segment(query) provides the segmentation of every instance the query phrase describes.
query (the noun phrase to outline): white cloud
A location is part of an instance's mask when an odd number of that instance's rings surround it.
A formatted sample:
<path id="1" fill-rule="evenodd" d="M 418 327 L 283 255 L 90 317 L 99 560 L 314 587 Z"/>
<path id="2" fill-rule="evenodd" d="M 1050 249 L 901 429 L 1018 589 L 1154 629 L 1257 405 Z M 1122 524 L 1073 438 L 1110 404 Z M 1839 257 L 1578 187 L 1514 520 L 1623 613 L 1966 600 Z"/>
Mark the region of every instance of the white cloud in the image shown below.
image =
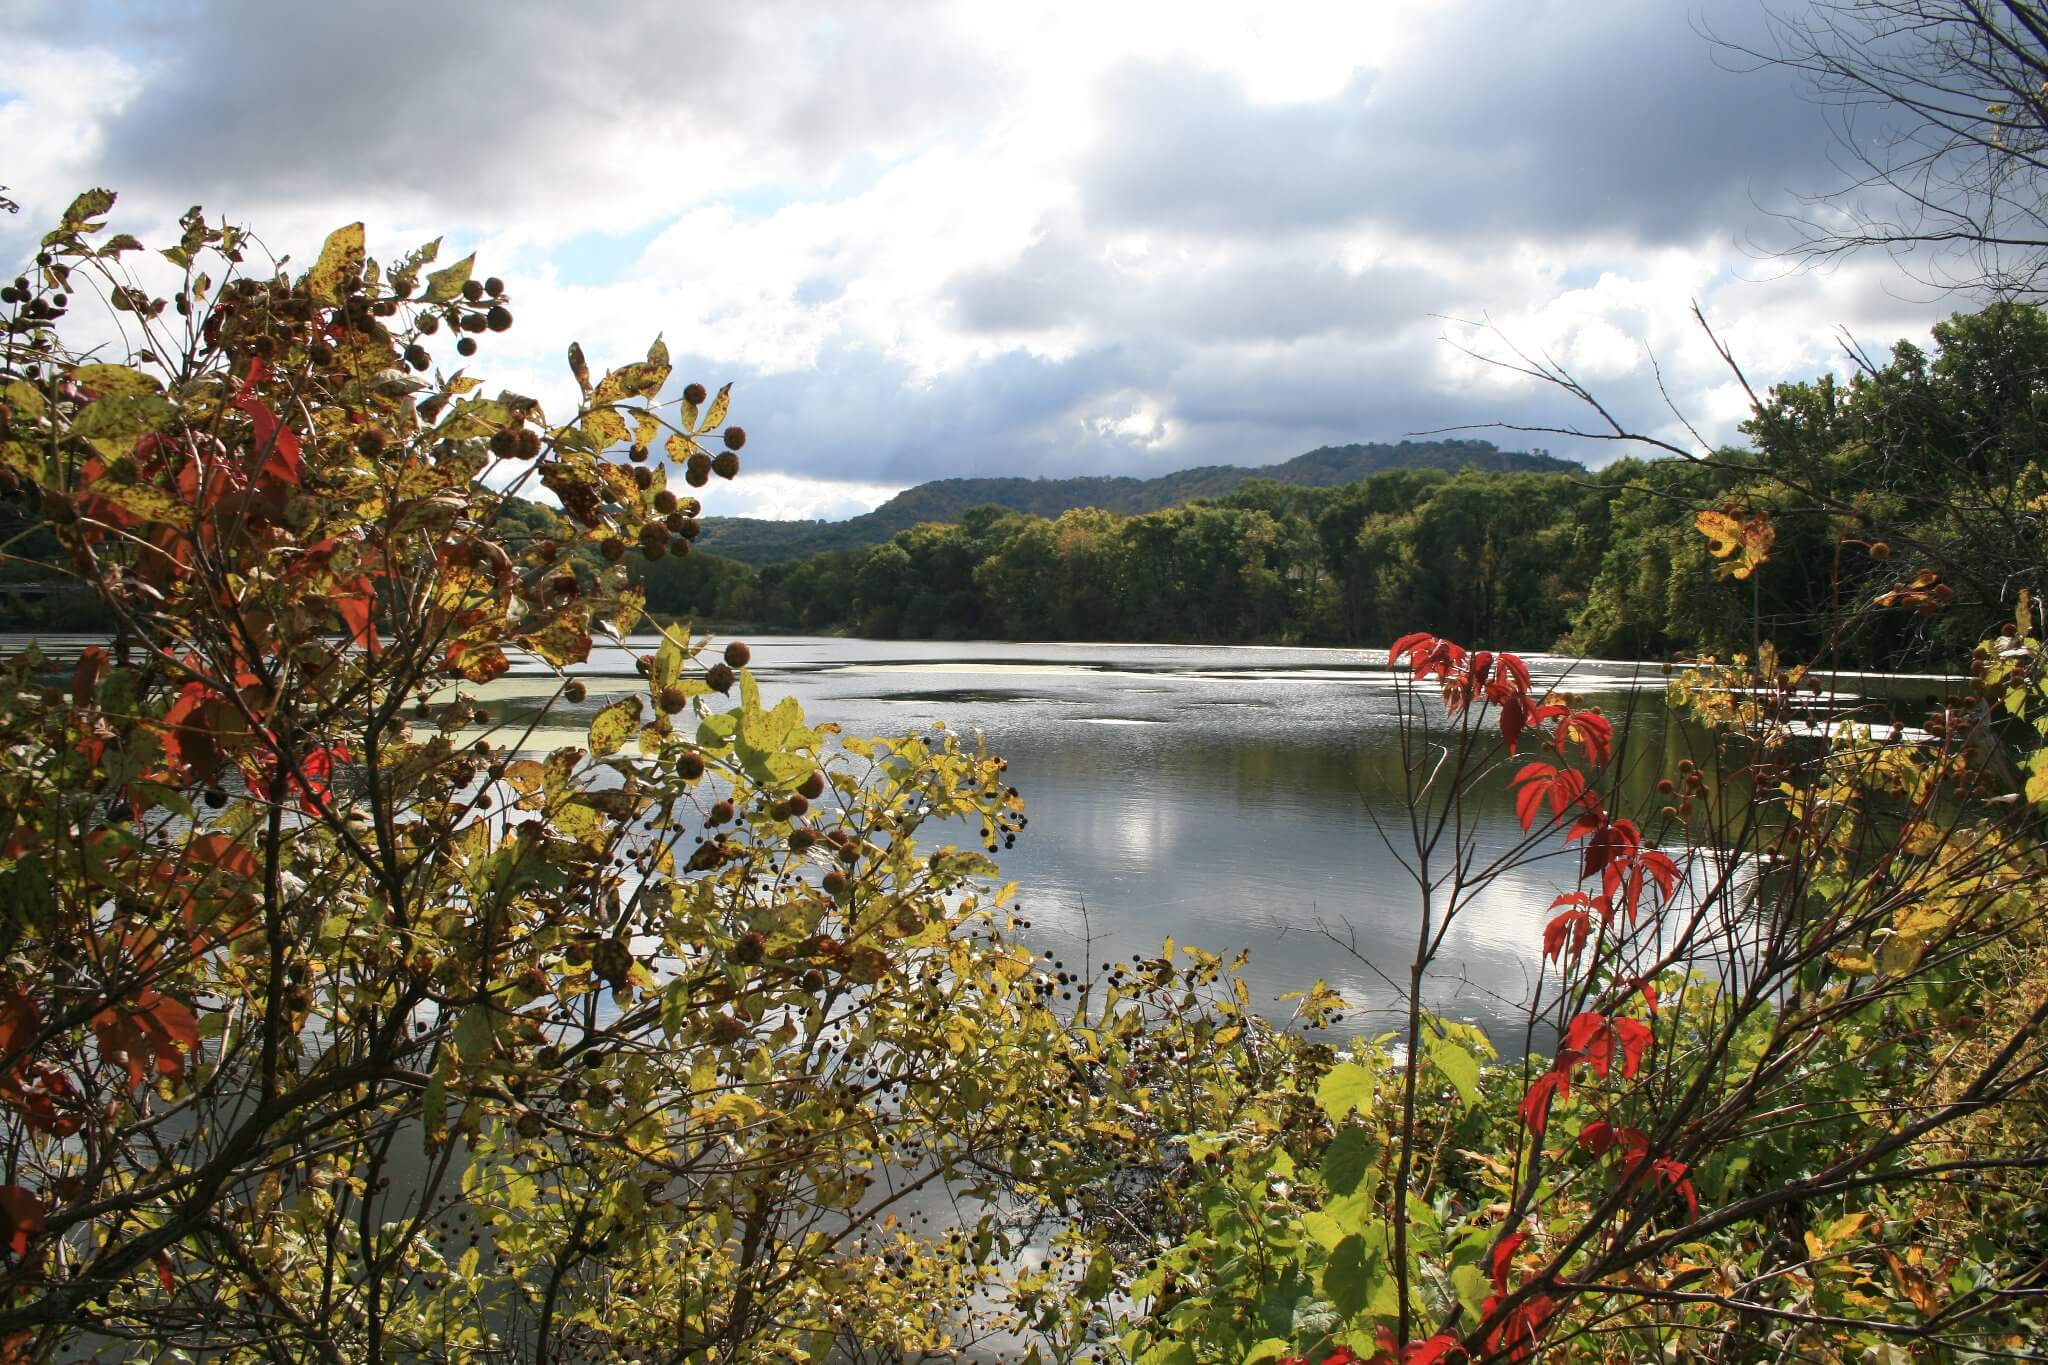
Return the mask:
<path id="1" fill-rule="evenodd" d="M 1111 5 L 862 2 L 825 11 L 774 0 L 739 8 L 603 0 L 567 9 L 452 3 L 424 11 L 213 0 L 173 23 L 142 9 L 97 27 L 102 46 L 81 45 L 55 0 L 12 10 L 18 41 L 0 111 L 9 180 L 32 212 L 0 227 L 0 250 L 25 250 L 31 225 L 94 180 L 124 189 L 123 226 L 158 232 L 195 199 L 257 225 L 272 248 L 306 258 L 329 226 L 360 216 L 386 256 L 439 232 L 512 283 L 517 329 L 489 343 L 475 370 L 564 411 L 575 399 L 560 352 L 572 337 L 602 366 L 636 358 L 659 332 L 695 380 L 738 380 L 736 412 L 749 428 L 748 473 L 713 510 L 839 516 L 934 474 L 1155 471 L 1178 463 L 1279 461 L 1325 441 L 1384 440 L 1454 422 L 1581 420 L 1541 386 L 1474 362 L 1442 340 L 1511 341 L 1613 391 L 1619 417 L 1671 432 L 1648 357 L 1682 411 L 1720 441 L 1744 415 L 1727 369 L 1689 314 L 1697 300 L 1758 385 L 1835 365 L 1838 324 L 1881 346 L 1950 309 L 1887 291 L 1882 262 L 1782 280 L 1741 246 L 1757 221 L 1750 197 L 1826 172 L 1821 124 L 1776 77 L 1721 71 L 1682 13 L 1612 0 L 1271 6 L 1248 0 L 1133 0 Z M 343 39 L 404 14 L 410 39 L 367 65 Z M 1552 439 L 1551 448 L 1601 461 L 1612 449 Z M 1443 318 L 1489 318 L 1492 340 Z"/>

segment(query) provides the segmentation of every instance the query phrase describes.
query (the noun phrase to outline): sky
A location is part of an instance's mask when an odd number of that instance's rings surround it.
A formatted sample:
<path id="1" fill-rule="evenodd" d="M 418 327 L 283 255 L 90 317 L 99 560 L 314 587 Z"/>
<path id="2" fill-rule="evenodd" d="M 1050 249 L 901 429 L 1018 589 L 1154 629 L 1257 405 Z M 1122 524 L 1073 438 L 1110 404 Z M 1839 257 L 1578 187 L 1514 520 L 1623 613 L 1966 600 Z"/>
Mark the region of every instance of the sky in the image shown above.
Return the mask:
<path id="1" fill-rule="evenodd" d="M 1554 390 L 1485 362 L 1520 352 L 1563 364 L 1633 430 L 1734 442 L 1748 399 L 1691 314 L 1695 301 L 1756 386 L 1844 369 L 1843 335 L 1881 350 L 1963 305 L 1926 292 L 1883 258 L 1800 272 L 1773 255 L 1780 213 L 1840 180 L 1828 117 L 1782 70 L 1744 68 L 1703 33 L 1754 42 L 1766 22 L 1756 0 L 1569 0 L 966 3 L 640 0 L 277 3 L 273 0 L 0 0 L 0 181 L 24 211 L 0 222 L 0 262 L 19 262 L 78 189 L 101 184 L 120 193 L 113 226 L 159 244 L 191 204 L 252 228 L 270 252 L 307 263 L 332 226 L 365 220 L 372 254 L 388 260 L 432 237 L 507 281 L 516 328 L 488 342 L 470 370 L 567 414 L 576 401 L 563 350 L 576 339 L 599 368 L 633 361 L 661 334 L 684 381 L 734 382 L 734 417 L 749 430 L 742 478 L 719 488 L 712 514 L 843 518 L 932 477 L 1162 473 L 1199 464 L 1271 464 L 1317 447 L 1494 422 L 1564 426 L 1598 419 Z M 1591 440 L 1479 430 L 1477 436 L 1602 464 L 1622 451 Z"/>

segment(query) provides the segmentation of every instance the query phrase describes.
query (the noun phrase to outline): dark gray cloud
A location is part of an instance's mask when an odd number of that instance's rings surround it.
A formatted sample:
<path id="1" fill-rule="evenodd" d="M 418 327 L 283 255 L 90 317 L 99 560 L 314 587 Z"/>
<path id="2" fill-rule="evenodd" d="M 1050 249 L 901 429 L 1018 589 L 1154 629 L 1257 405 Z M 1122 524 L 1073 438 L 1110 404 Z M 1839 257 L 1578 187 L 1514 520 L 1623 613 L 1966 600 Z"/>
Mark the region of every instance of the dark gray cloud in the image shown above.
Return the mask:
<path id="1" fill-rule="evenodd" d="M 1453 239 L 1612 237 L 1652 243 L 1739 238 L 1750 222 L 1752 197 L 1769 203 L 1833 179 L 1825 117 L 1780 73 L 1731 71 L 1678 5 L 1528 3 L 1524 0 L 1439 10 L 1413 59 L 1358 80 L 1330 99 L 1302 104 L 1256 105 L 1228 78 L 1180 67 L 1134 64 L 1107 86 L 1100 109 L 1101 142 L 1082 175 L 1086 210 L 1097 225 L 1264 237 L 1339 224 L 1370 223 Z M 1753 38 L 1760 11 L 1732 5 L 1714 10 L 1724 36 Z"/>
<path id="2" fill-rule="evenodd" d="M 228 204 L 312 196 L 383 196 L 495 230 L 574 203 L 584 231 L 629 227 L 696 197 L 793 175 L 828 176 L 850 158 L 882 155 L 929 137 L 935 125 L 983 110 L 991 88 L 927 20 L 927 4 L 862 0 L 825 11 L 774 0 L 737 6 L 600 0 L 564 5 L 458 0 L 277 4 L 264 0 L 211 0 L 193 5 L 120 7 L 119 22 L 90 31 L 144 71 L 144 80 L 104 130 L 103 176 L 139 197 L 158 192 Z M 74 46 L 81 36 L 70 4 L 16 6 L 21 36 Z M 690 168 L 709 150 L 747 153 L 752 165 L 726 161 Z"/>
<path id="3" fill-rule="evenodd" d="M 1121 270 L 1088 241 L 1074 236 L 1046 237 L 1032 244 L 1011 266 L 968 273 L 948 283 L 949 298 L 962 325 L 977 332 L 1028 332 L 1083 326 L 1140 341 L 1170 340 L 1192 342 L 1293 341 L 1344 330 L 1406 325 L 1455 299 L 1455 284 L 1430 271 L 1409 267 L 1373 266 L 1352 270 L 1315 253 L 1279 249 L 1201 265 Z"/>

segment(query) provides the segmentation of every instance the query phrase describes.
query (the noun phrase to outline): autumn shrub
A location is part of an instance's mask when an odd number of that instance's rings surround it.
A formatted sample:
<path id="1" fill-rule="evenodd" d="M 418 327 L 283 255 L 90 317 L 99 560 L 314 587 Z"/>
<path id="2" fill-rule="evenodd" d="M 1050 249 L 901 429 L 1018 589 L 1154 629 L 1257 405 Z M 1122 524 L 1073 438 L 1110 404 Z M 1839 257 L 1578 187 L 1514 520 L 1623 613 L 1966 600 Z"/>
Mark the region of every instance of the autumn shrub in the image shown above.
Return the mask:
<path id="1" fill-rule="evenodd" d="M 674 384 L 665 346 L 598 376 L 571 344 L 572 414 L 486 387 L 460 363 L 513 323 L 514 289 L 426 246 L 380 266 L 359 224 L 337 230 L 302 272 L 272 261 L 247 233 L 191 213 L 160 252 L 103 228 L 114 196 L 95 190 L 74 202 L 26 275 L 0 292 L 0 480 L 118 625 L 109 641 L 60 658 L 24 649 L 0 666 L 0 1360 L 44 1360 L 120 1343 L 226 1361 L 853 1359 L 957 1350 L 1008 1317 L 1017 1230 L 1096 1172 L 1067 1167 L 1061 1142 L 1113 1104 L 1072 1083 L 1080 1037 L 1014 933 L 988 854 L 1020 827 L 1001 760 L 946 732 L 865 741 L 760 695 L 745 646 L 668 630 L 646 645 L 628 563 L 687 553 L 701 503 L 685 490 L 739 472 L 728 390 Z M 74 343 L 70 321 L 85 301 L 112 309 L 115 345 Z M 642 675 L 612 682 L 567 676 L 609 641 Z M 544 487 L 559 514 L 517 501 Z"/>
<path id="2" fill-rule="evenodd" d="M 1419 634 L 1396 642 L 1407 809 L 1374 820 L 1413 878 L 1416 948 L 1408 967 L 1406 1028 L 1354 1044 L 1315 1081 L 1315 1113 L 1268 1106 L 1188 1139 L 1202 1161 L 1179 1236 L 1139 1268 L 1117 1317 L 1119 1353 L 1144 1361 L 1976 1359 L 2028 1353 L 2040 1339 L 2043 1025 L 2039 788 L 2001 792 L 1996 714 L 2032 722 L 2043 716 L 2042 642 L 2023 630 L 1979 648 L 1975 707 L 1956 701 L 1929 733 L 1842 723 L 1813 735 L 1809 717 L 1830 712 L 1819 677 L 1775 658 L 1703 661 L 1672 679 L 1670 703 L 1705 724 L 1706 744 L 1657 782 L 1657 809 L 1622 813 L 1627 735 L 1573 696 L 1535 684 L 1522 661 Z M 1523 1041 L 1555 1037 L 1555 1046 L 1497 1063 L 1488 1039 L 1425 1011 L 1422 986 L 1455 923 L 1503 876 L 1549 870 L 1556 882 Z M 1770 561 L 1769 523 L 1700 518 L 1715 553 L 1745 575 Z M 1482 837 L 1486 794 L 1511 790 L 1521 834 L 1503 847 Z"/>

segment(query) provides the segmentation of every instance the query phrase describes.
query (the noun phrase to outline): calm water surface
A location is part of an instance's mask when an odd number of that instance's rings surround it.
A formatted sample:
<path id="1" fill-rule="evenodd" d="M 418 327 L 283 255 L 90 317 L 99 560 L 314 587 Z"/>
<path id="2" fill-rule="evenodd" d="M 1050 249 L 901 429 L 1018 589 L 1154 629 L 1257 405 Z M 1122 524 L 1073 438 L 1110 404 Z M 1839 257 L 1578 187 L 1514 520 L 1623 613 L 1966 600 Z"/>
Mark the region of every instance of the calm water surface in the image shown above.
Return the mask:
<path id="1" fill-rule="evenodd" d="M 984 736 L 1025 798 L 1030 825 L 1000 861 L 1018 884 L 1030 942 L 1077 972 L 1158 950 L 1165 937 L 1219 952 L 1249 949 L 1248 983 L 1265 1013 L 1282 1017 L 1291 1009 L 1274 998 L 1324 979 L 1355 1005 L 1346 1022 L 1365 1032 L 1392 1025 L 1398 995 L 1379 973 L 1404 981 L 1419 921 L 1416 885 L 1374 826 L 1405 836 L 1393 682 L 1381 652 L 1282 648 L 870 641 L 811 637 L 749 637 L 764 697 L 797 696 L 812 721 L 837 721 L 848 733 L 884 737 L 939 726 Z M 1521 1049 L 1511 1022 L 1521 1015 L 1553 895 L 1569 886 L 1573 860 L 1560 858 L 1497 880 L 1454 925 L 1427 994 L 1434 1008 L 1488 1028 L 1504 1052 Z M 1627 807 L 1655 809 L 1648 787 L 1685 757 L 1706 763 L 1703 738 L 1665 715 L 1662 674 L 1652 665 L 1528 657 L 1540 683 L 1561 684 L 1616 719 Z M 578 672 L 590 685 L 583 705 L 559 704 L 527 744 L 540 750 L 581 742 L 589 716 L 609 699 L 644 687 L 628 650 L 600 649 Z M 490 701 L 504 728 L 493 739 L 516 737 L 553 683 L 532 661 L 492 685 L 463 689 Z M 1942 686 L 1938 679 L 1843 679 L 1837 708 L 1876 692 L 1916 699 Z M 1481 817 L 1480 848 L 1501 849 L 1516 832 L 1503 772 Z M 53 654 L 84 641 L 46 640 Z M 956 841 L 972 847 L 976 832 L 962 828 Z"/>
<path id="2" fill-rule="evenodd" d="M 1395 994 L 1373 969 L 1404 980 L 1418 922 L 1415 884 L 1376 833 L 1372 817 L 1405 831 L 1392 679 L 1379 652 L 1276 648 L 909 642 L 753 637 L 754 668 L 765 696 L 796 695 L 812 719 L 838 721 L 850 734 L 885 735 L 942 724 L 984 735 L 1026 800 L 1029 826 L 1001 863 L 1015 881 L 1032 943 L 1075 969 L 1157 951 L 1166 936 L 1215 951 L 1251 950 L 1247 982 L 1268 1013 L 1285 1014 L 1274 998 L 1323 978 L 1358 1006 L 1349 1023 L 1391 1025 Z M 1501 880 L 1453 928 L 1430 995 L 1449 1014 L 1501 1030 L 1526 995 L 1548 905 L 1568 874 L 1562 863 Z M 1614 714 L 1639 710 L 1632 744 L 1643 773 L 1669 771 L 1687 737 L 1665 722 L 1656 668 L 1532 659 L 1540 674 L 1571 668 L 1570 687 Z M 1516 830 L 1503 786 L 1481 840 L 1498 848 Z M 591 660 L 589 674 L 625 674 L 632 661 L 617 650 Z M 585 710 L 604 700 L 596 677 Z"/>

